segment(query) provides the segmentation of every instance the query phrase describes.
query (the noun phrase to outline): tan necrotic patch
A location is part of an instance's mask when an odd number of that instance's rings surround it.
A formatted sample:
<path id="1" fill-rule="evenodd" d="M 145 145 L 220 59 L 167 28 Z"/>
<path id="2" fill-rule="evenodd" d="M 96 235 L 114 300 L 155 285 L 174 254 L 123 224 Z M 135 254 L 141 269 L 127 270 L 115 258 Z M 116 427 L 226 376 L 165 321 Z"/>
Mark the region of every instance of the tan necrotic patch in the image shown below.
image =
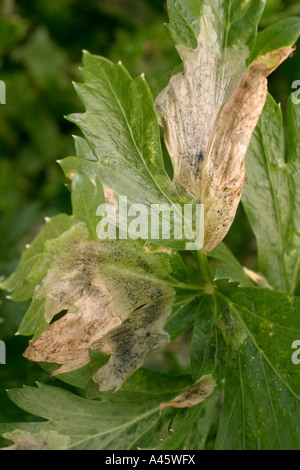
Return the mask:
<path id="1" fill-rule="evenodd" d="M 245 164 L 244 160 L 252 134 L 256 126 L 265 103 L 268 91 L 267 82 L 267 76 L 284 60 L 291 54 L 292 48 L 285 48 L 260 58 L 251 65 L 244 74 L 240 82 L 234 89 L 221 111 L 214 125 L 207 147 L 206 158 L 203 163 L 198 181 L 200 197 L 205 207 L 205 234 L 204 251 L 209 252 L 225 237 L 234 219 L 237 208 L 241 198 L 245 172 Z"/>
<path id="2" fill-rule="evenodd" d="M 26 431 L 17 429 L 12 432 L 5 433 L 3 437 L 14 442 L 11 446 L 0 449 L 3 450 L 14 450 L 12 451 L 21 450 L 67 450 L 70 443 L 70 437 L 62 435 L 55 431 L 48 431 L 42 430 L 38 433 L 32 434 Z"/>
<path id="3" fill-rule="evenodd" d="M 173 76 L 168 85 L 157 97 L 155 104 L 160 124 L 164 129 L 166 145 L 174 164 L 174 182 L 182 186 L 192 195 L 198 196 L 199 190 L 199 178 L 203 162 L 206 156 L 206 152 L 210 136 L 219 111 L 238 81 L 245 68 L 246 59 L 249 52 L 245 47 L 227 49 L 222 52 L 220 46 L 222 39 L 215 29 L 216 18 L 210 7 L 205 4 L 199 22 L 199 28 L 198 45 L 197 49 L 191 49 L 182 45 L 176 46 L 184 65 L 184 72 Z"/>
<path id="4" fill-rule="evenodd" d="M 89 351 L 92 347 L 111 356 L 108 363 L 94 375 L 94 380 L 99 383 L 100 390 L 119 389 L 123 383 L 135 370 L 141 366 L 146 356 L 152 349 L 159 348 L 168 343 L 170 337 L 162 330 L 170 313 L 174 297 L 173 289 L 164 285 L 152 276 L 156 261 L 150 262 L 145 254 L 138 255 L 136 249 L 124 251 L 125 244 L 120 242 L 108 243 L 99 243 L 76 239 L 70 242 L 55 256 L 37 296 L 45 298 L 45 314 L 47 321 L 54 320 L 38 338 L 30 344 L 24 355 L 32 361 L 57 363 L 62 365 L 54 374 L 64 373 L 77 369 L 90 362 Z M 66 314 L 56 321 L 54 315 L 66 309 Z M 134 270 L 128 269 L 128 265 L 135 264 Z"/>
<path id="5" fill-rule="evenodd" d="M 211 375 L 204 376 L 185 391 L 170 401 L 160 404 L 160 412 L 167 407 L 171 406 L 175 408 L 183 408 L 195 406 L 204 401 L 208 397 L 213 394 L 216 386 L 216 382 Z"/>
<path id="6" fill-rule="evenodd" d="M 167 87 L 158 95 L 155 104 L 160 124 L 164 130 L 166 144 L 174 166 L 174 182 L 184 188 L 192 197 L 199 198 L 204 205 L 205 218 L 204 251 L 209 252 L 224 238 L 232 223 L 241 197 L 245 171 L 244 158 L 252 135 L 266 100 L 267 94 L 267 76 L 281 64 L 291 53 L 293 49 L 284 48 L 261 57 L 246 70 L 247 49 L 229 48 L 221 53 L 211 20 L 209 11 L 204 11 L 200 21 L 200 34 L 198 38 L 198 48 L 193 50 L 183 46 L 177 46 L 184 64 L 184 72 L 172 77 Z"/>

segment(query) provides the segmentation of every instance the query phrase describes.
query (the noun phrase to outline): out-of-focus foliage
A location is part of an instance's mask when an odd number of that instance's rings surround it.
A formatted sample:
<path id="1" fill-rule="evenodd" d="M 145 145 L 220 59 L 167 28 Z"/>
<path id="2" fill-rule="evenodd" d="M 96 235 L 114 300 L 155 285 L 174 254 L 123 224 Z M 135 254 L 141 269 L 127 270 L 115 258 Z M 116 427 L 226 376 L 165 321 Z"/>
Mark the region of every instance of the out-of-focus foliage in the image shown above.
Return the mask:
<path id="1" fill-rule="evenodd" d="M 114 61 L 121 60 L 133 76 L 144 72 L 153 91 L 160 88 L 161 77 L 178 64 L 179 60 L 163 22 L 167 20 L 165 0 L 61 0 L 52 2 L 48 0 L 0 0 L 0 79 L 6 83 L 7 93 L 6 104 L 0 106 L 0 275 L 8 275 L 15 267 L 24 245 L 32 240 L 43 223 L 43 217 L 62 212 L 70 212 L 69 193 L 62 183 L 66 181 L 56 160 L 74 153 L 71 135 L 72 125 L 62 117 L 74 110 L 82 111 L 82 107 L 72 87 L 71 80 L 81 81 L 77 65 L 80 61 L 82 48 L 107 57 Z M 5 295 L 0 293 L 0 339 L 6 340 L 9 363 L 0 369 L 0 400 L 3 405 L 0 415 L 1 421 L 24 419 L 24 415 L 11 404 L 5 393 L 5 388 L 14 388 L 24 384 L 32 385 L 34 380 L 49 381 L 37 366 L 20 358 L 28 340 L 13 336 L 27 307 L 27 302 L 15 304 L 5 299 Z M 240 207 L 233 226 L 226 241 L 237 256 L 250 266 L 255 258 L 255 242 L 249 225 Z M 276 100 L 285 103 L 290 92 L 293 81 L 300 79 L 300 52 L 296 51 L 296 59 L 287 61 L 273 75 L 270 81 L 270 90 Z M 261 22 L 262 28 L 286 17 L 300 15 L 300 0 L 269 0 Z"/>
<path id="2" fill-rule="evenodd" d="M 298 1 L 290 0 L 268 0 L 263 15 L 261 19 L 261 24 L 264 28 L 279 20 L 293 16 L 300 16 L 300 4 Z"/>

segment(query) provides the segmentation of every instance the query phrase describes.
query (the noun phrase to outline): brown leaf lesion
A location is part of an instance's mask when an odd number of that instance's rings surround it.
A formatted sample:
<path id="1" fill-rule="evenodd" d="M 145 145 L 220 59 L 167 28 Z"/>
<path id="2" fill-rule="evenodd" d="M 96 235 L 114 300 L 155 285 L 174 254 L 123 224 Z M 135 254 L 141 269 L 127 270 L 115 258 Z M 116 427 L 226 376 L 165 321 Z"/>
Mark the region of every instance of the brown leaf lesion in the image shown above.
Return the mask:
<path id="1" fill-rule="evenodd" d="M 219 81 L 220 75 L 226 71 L 215 55 L 209 60 L 206 48 L 185 52 L 184 58 L 185 72 L 172 77 L 169 84 L 156 99 L 156 108 L 160 123 L 164 130 L 166 144 L 174 165 L 174 182 L 184 188 L 192 197 L 199 198 L 204 205 L 205 216 L 204 239 L 204 252 L 210 252 L 225 237 L 234 219 L 237 208 L 241 198 L 245 172 L 244 159 L 253 133 L 265 103 L 267 95 L 267 77 L 293 52 L 293 48 L 286 47 L 267 54 L 258 58 L 242 73 L 239 81 L 233 87 L 233 81 L 228 79 L 228 83 L 221 94 L 222 85 Z"/>
<path id="2" fill-rule="evenodd" d="M 170 401 L 166 402 L 160 404 L 160 412 L 167 407 L 171 406 L 175 408 L 181 408 L 192 407 L 197 405 L 203 402 L 207 398 L 214 393 L 216 387 L 216 383 L 211 375 L 205 375 L 185 391 Z"/>
<path id="3" fill-rule="evenodd" d="M 163 329 L 174 299 L 174 290 L 151 276 L 153 269 L 144 252 L 140 257 L 135 253 L 136 269 L 131 271 L 127 269 L 126 265 L 134 254 L 128 251 L 122 254 L 122 249 L 125 245 L 118 242 L 110 243 L 100 243 L 74 238 L 55 257 L 39 291 L 38 295 L 45 298 L 45 315 L 48 322 L 54 320 L 40 336 L 31 343 L 23 355 L 32 361 L 56 363 L 62 365 L 54 374 L 66 373 L 79 368 L 90 362 L 89 349 L 96 349 L 110 355 L 109 362 L 92 377 L 99 384 L 100 390 L 119 389 L 123 383 L 144 361 L 147 354 L 153 349 L 160 348 L 169 342 L 169 336 Z M 68 311 L 60 318 L 55 321 L 55 315 L 65 310 Z"/>
<path id="4" fill-rule="evenodd" d="M 241 198 L 245 174 L 245 164 L 244 160 L 251 138 L 264 106 L 268 94 L 267 76 L 281 64 L 292 52 L 293 48 L 285 48 L 261 57 L 248 68 L 223 107 L 214 125 L 207 148 L 206 156 L 201 169 L 199 180 L 200 197 L 205 206 L 205 240 L 204 251 L 209 252 L 221 241 L 227 233 L 234 219 L 237 208 Z"/>
<path id="5" fill-rule="evenodd" d="M 11 450 L 15 451 L 32 450 L 66 450 L 70 443 L 70 437 L 62 435 L 55 431 L 50 431 L 42 430 L 38 433 L 32 433 L 22 430 L 17 429 L 12 432 L 6 433 L 2 436 L 14 443 L 8 447 L 1 448 L 1 450 Z"/>

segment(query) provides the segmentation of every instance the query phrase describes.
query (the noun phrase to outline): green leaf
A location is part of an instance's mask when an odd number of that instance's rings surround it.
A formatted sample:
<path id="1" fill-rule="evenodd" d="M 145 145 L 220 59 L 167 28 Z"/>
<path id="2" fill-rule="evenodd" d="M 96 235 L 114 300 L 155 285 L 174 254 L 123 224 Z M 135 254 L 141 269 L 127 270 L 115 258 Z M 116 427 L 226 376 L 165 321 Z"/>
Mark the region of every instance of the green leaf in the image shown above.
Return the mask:
<path id="1" fill-rule="evenodd" d="M 45 318 L 45 313 L 44 315 L 45 307 L 45 300 L 41 299 L 33 298 L 31 303 L 22 320 L 17 332 L 18 335 L 30 336 L 34 336 L 34 338 L 38 337 L 47 326 L 48 324 Z"/>
<path id="2" fill-rule="evenodd" d="M 224 374 L 224 368 L 225 344 L 218 324 L 219 310 L 219 306 L 215 296 L 206 296 L 204 295 L 199 303 L 199 307 L 193 331 L 191 346 L 191 364 L 192 376 L 196 381 L 205 375 L 211 374 L 217 379 L 223 378 Z"/>
<path id="3" fill-rule="evenodd" d="M 73 177 L 72 182 L 72 203 L 73 213 L 78 220 L 85 222 L 90 234 L 91 239 L 98 240 L 96 229 L 100 219 L 96 215 L 98 206 L 105 203 L 105 200 L 101 184 L 98 179 L 92 181 L 86 176 L 79 174 Z"/>
<path id="4" fill-rule="evenodd" d="M 180 256 L 175 253 L 151 251 L 138 242 L 123 240 L 114 240 L 100 243 L 87 240 L 88 234 L 84 224 L 80 222 L 59 238 L 48 242 L 48 249 L 52 254 L 52 259 L 42 283 L 35 293 L 36 299 L 45 299 L 44 317 L 42 324 L 51 322 L 55 315 L 61 312 L 67 312 L 47 327 L 29 346 L 24 354 L 28 359 L 39 362 L 60 363 L 61 367 L 55 374 L 73 371 L 90 362 L 89 349 L 96 349 L 110 356 L 109 362 L 94 373 L 93 380 L 99 384 L 101 390 L 119 389 L 125 380 L 140 367 L 150 351 L 164 346 L 169 342 L 170 338 L 163 328 L 171 312 L 175 297 L 175 289 L 190 286 L 176 279 L 178 273 L 182 274 L 184 267 Z M 27 323 L 34 324 L 36 314 L 34 310 L 31 319 L 26 318 Z M 196 296 L 198 292 L 191 289 L 188 294 Z"/>
<path id="5" fill-rule="evenodd" d="M 300 368 L 292 362 L 293 342 L 300 339 L 300 303 L 299 298 L 251 288 L 239 288 L 227 293 L 226 299 L 222 297 L 222 301 L 228 304 L 223 312 L 226 339 L 231 351 L 228 351 L 225 381 L 225 398 L 221 415 L 216 445 L 217 449 L 237 450 L 242 449 L 285 450 L 300 449 Z"/>
<path id="6" fill-rule="evenodd" d="M 254 134 L 247 154 L 246 165 L 247 176 L 249 184 L 244 186 L 243 201 L 244 207 L 257 240 L 259 263 L 260 270 L 275 289 L 282 292 L 292 293 L 296 290 L 300 277 L 300 202 L 298 189 L 300 184 L 300 161 L 299 136 L 300 108 L 290 99 L 288 103 L 287 116 L 287 125 L 288 151 L 285 150 L 284 130 L 282 114 L 280 106 L 269 96 L 262 115 Z"/>
<path id="7" fill-rule="evenodd" d="M 264 55 L 274 50 L 277 50 L 283 47 L 289 47 L 294 45 L 297 41 L 299 37 L 300 33 L 300 18 L 296 17 L 291 17 L 277 22 L 257 34 L 256 41 L 250 57 L 247 63 L 250 63 L 256 59 L 260 56 Z"/>
<path id="8" fill-rule="evenodd" d="M 6 449 L 11 450 L 67 450 L 70 442 L 70 439 L 66 436 L 61 435 L 55 431 L 42 431 L 35 433 L 36 432 L 31 433 L 27 431 L 17 429 L 11 432 L 6 433 L 2 434 L 5 439 L 10 440 L 14 442 L 14 444 Z"/>
<path id="9" fill-rule="evenodd" d="M 83 57 L 84 67 L 82 71 L 85 83 L 75 85 L 76 90 L 86 107 L 86 113 L 69 115 L 69 120 L 77 124 L 82 131 L 91 150 L 97 158 L 97 162 L 92 162 L 95 168 L 94 172 L 102 181 L 105 186 L 112 189 L 116 195 L 127 197 L 128 205 L 142 203 L 150 210 L 152 204 L 165 204 L 174 207 L 179 216 L 183 202 L 194 202 L 183 191 L 179 191 L 169 178 L 165 170 L 161 146 L 159 128 L 150 90 L 143 76 L 132 79 L 122 64 L 114 64 L 106 59 L 86 52 Z M 152 240 L 158 244 L 184 249 L 186 241 L 171 239 L 162 239 Z M 79 151 L 81 157 L 88 153 L 81 140 Z M 170 220 L 169 225 L 174 231 L 174 220 Z M 172 205 L 179 204 L 179 208 Z"/>
<path id="10" fill-rule="evenodd" d="M 54 239 L 48 229 L 49 240 L 44 233 L 43 244 L 39 245 L 39 264 L 44 268 L 38 272 L 39 276 L 28 295 L 34 297 L 19 329 L 18 334 L 35 335 L 24 356 L 34 361 L 61 364 L 60 369 L 52 369 L 52 374 L 67 373 L 67 379 L 80 384 L 87 378 L 102 384 L 102 389 L 119 388 L 130 375 L 141 366 L 148 352 L 154 348 L 161 347 L 171 339 L 163 328 L 172 308 L 176 289 L 180 290 L 181 302 L 186 301 L 185 296 L 191 301 L 199 293 L 200 286 L 188 284 L 185 267 L 179 254 L 167 249 L 155 249 L 148 243 L 130 240 L 111 240 L 99 243 L 96 230 L 98 205 L 105 202 L 98 174 L 93 171 L 95 162 L 78 157 L 69 157 L 66 162 L 61 163 L 66 174 L 71 180 L 73 215 L 69 219 L 73 223 Z M 101 360 L 95 370 L 88 352 L 94 348 L 110 355 L 110 359 Z M 27 287 L 27 278 L 31 280 L 32 272 L 22 270 L 22 282 Z M 77 142 L 77 151 L 83 153 L 87 151 L 83 138 Z M 58 218 L 48 222 L 49 226 L 55 229 Z M 51 324 L 52 319 L 61 312 L 66 313 Z M 80 368 L 80 373 L 71 375 L 73 371 Z M 13 281 L 10 288 L 16 287 Z"/>
<path id="11" fill-rule="evenodd" d="M 187 7 L 184 2 L 176 0 L 168 0 L 168 12 L 170 23 L 171 24 L 167 26 L 173 39 L 176 44 L 183 44 L 187 47 L 194 49 L 197 47 L 198 43 L 197 37 L 199 33 L 199 24 L 198 17 L 191 11 Z"/>
<path id="12" fill-rule="evenodd" d="M 203 0 L 188 2 L 190 9 L 184 0 L 169 0 L 170 23 L 169 28 L 183 63 L 184 71 L 172 76 L 167 86 L 160 92 L 155 101 L 155 106 L 160 124 L 164 131 L 166 145 L 174 167 L 173 182 L 196 200 L 200 200 L 204 207 L 204 243 L 203 250 L 207 253 L 214 249 L 225 237 L 234 219 L 241 196 L 245 173 L 244 159 L 252 135 L 264 105 L 267 95 L 267 78 L 292 52 L 292 47 L 283 47 L 297 39 L 297 32 L 293 26 L 293 34 L 283 32 L 281 38 L 274 42 L 275 50 L 267 47 L 266 55 L 260 55 L 258 59 L 259 64 L 253 61 L 247 62 L 257 35 L 257 26 L 265 5 L 266 1 L 250 0 L 244 3 L 238 0 L 222 1 Z M 260 49 L 258 40 L 258 53 Z"/>
<path id="13" fill-rule="evenodd" d="M 118 400 L 111 398 L 101 401 L 93 401 L 78 397 L 67 391 L 54 387 L 38 384 L 38 388 L 25 387 L 21 389 L 15 389 L 8 392 L 10 398 L 19 407 L 46 420 L 39 423 L 26 423 L 0 424 L 0 430 L 1 436 L 17 428 L 33 434 L 53 431 L 59 433 L 68 444 L 68 450 L 121 450 L 137 449 L 140 441 L 151 446 L 153 437 L 151 430 L 157 426 L 162 419 L 159 415 L 159 399 L 151 397 L 145 400 L 143 395 L 132 393 L 118 394 Z"/>

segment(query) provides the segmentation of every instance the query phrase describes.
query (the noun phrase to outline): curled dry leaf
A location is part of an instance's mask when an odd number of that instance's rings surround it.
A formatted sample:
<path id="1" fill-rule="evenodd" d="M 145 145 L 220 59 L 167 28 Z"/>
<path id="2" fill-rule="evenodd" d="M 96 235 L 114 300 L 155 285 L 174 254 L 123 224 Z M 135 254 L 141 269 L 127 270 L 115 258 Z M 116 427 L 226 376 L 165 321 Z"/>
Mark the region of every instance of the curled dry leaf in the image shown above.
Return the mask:
<path id="1" fill-rule="evenodd" d="M 111 356 L 109 360 L 93 377 L 102 391 L 120 388 L 125 380 L 137 369 L 141 366 L 147 354 L 153 349 L 160 348 L 169 342 L 169 336 L 163 329 L 174 299 L 174 289 L 154 277 L 156 272 L 169 266 L 164 252 L 165 261 L 157 260 L 156 255 L 138 254 L 137 245 L 123 241 L 100 243 L 79 239 L 73 239 L 55 256 L 37 296 L 46 299 L 45 307 L 46 318 L 49 323 L 57 313 L 67 310 L 66 314 L 49 325 L 43 333 L 29 345 L 23 356 L 33 361 L 56 363 L 63 365 L 54 374 L 64 373 L 77 369 L 90 362 L 89 351 L 92 347 Z"/>
<path id="2" fill-rule="evenodd" d="M 204 400 L 214 392 L 216 385 L 215 381 L 211 375 L 206 375 L 190 387 L 184 392 L 175 398 L 168 402 L 160 404 L 160 412 L 164 409 L 169 406 L 176 408 L 182 408 L 191 407 L 203 402 Z"/>
<path id="3" fill-rule="evenodd" d="M 160 124 L 164 130 L 166 144 L 174 165 L 174 183 L 180 185 L 192 196 L 200 199 L 204 206 L 205 215 L 204 252 L 210 252 L 224 238 L 232 223 L 241 197 L 245 171 L 244 159 L 250 140 L 263 108 L 267 95 L 267 76 L 279 66 L 291 53 L 294 49 L 286 47 L 260 57 L 245 70 L 247 50 L 234 48 L 228 48 L 223 55 L 218 47 L 216 34 L 208 26 L 209 11 L 200 18 L 200 31 L 197 50 L 181 45 L 177 47 L 184 64 L 184 72 L 173 76 L 168 85 L 157 97 L 155 104 Z"/>
<path id="4" fill-rule="evenodd" d="M 274 70 L 292 53 L 293 49 L 285 48 L 261 57 L 250 66 L 243 76 L 239 84 L 233 91 L 221 111 L 214 125 L 209 141 L 199 178 L 200 197 L 205 207 L 205 244 L 204 248 L 206 252 L 213 250 L 217 244 L 221 242 L 227 233 L 234 219 L 237 208 L 241 198 L 243 184 L 245 176 L 245 164 L 244 160 L 252 135 L 264 106 L 267 96 L 267 76 Z"/>

